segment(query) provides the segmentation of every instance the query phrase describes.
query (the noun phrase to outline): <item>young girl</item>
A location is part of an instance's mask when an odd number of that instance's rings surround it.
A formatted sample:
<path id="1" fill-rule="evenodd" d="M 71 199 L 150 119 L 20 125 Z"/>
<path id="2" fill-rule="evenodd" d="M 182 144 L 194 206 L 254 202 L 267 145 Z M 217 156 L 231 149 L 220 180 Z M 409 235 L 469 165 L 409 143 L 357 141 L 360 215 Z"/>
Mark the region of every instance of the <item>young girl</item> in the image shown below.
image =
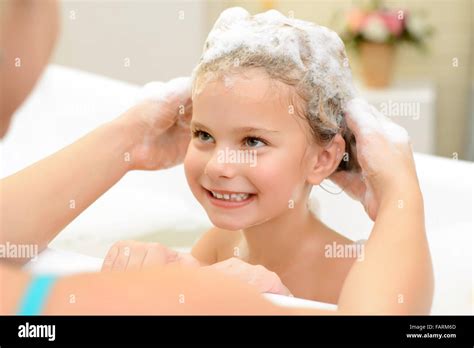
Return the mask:
<path id="1" fill-rule="evenodd" d="M 355 155 L 355 141 L 345 122 L 343 107 L 354 95 L 350 70 L 342 42 L 335 32 L 308 22 L 287 18 L 273 10 L 252 17 L 242 8 L 232 8 L 223 12 L 209 34 L 202 57 L 193 74 L 193 115 L 191 125 L 193 137 L 188 148 L 184 166 L 188 183 L 195 197 L 205 209 L 215 227 L 205 233 L 192 250 L 192 255 L 203 265 L 212 265 L 235 257 L 252 265 L 260 265 L 275 273 L 294 296 L 329 303 L 337 303 L 346 276 L 356 259 L 363 260 L 363 255 L 352 253 L 330 257 L 325 251 L 332 246 L 355 246 L 352 241 L 327 226 L 312 213 L 307 203 L 312 188 L 337 171 L 357 171 L 359 167 Z"/>
<path id="2" fill-rule="evenodd" d="M 294 296 L 336 304 L 344 280 L 355 258 L 354 253 L 338 258 L 326 258 L 326 246 L 352 244 L 353 242 L 325 225 L 310 211 L 307 202 L 313 185 L 317 185 L 335 171 L 356 169 L 352 140 L 344 122 L 343 106 L 354 94 L 343 43 L 335 33 L 311 23 L 287 18 L 274 10 L 251 17 L 244 9 L 234 8 L 223 12 L 208 37 L 202 58 L 194 72 L 192 133 L 193 137 L 185 159 L 185 171 L 190 188 L 216 227 L 207 232 L 193 248 L 192 255 L 203 263 L 211 264 L 233 257 L 237 257 L 251 264 L 259 264 L 276 273 Z M 221 154 L 247 150 L 255 155 L 257 161 L 245 163 L 232 163 Z"/>

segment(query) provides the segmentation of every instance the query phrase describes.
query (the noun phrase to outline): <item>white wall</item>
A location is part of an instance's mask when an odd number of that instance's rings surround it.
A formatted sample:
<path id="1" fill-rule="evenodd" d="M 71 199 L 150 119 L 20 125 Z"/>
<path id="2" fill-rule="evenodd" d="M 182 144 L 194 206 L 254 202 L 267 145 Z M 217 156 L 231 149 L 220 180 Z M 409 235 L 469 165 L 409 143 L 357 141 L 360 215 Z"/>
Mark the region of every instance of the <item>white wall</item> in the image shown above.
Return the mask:
<path id="1" fill-rule="evenodd" d="M 62 32 L 53 57 L 54 63 L 70 66 L 134 83 L 140 84 L 153 80 L 164 80 L 181 75 L 188 75 L 199 58 L 205 37 L 204 1 L 146 1 L 142 0 L 130 1 L 112 1 L 96 0 L 94 1 L 63 1 L 61 10 Z"/>

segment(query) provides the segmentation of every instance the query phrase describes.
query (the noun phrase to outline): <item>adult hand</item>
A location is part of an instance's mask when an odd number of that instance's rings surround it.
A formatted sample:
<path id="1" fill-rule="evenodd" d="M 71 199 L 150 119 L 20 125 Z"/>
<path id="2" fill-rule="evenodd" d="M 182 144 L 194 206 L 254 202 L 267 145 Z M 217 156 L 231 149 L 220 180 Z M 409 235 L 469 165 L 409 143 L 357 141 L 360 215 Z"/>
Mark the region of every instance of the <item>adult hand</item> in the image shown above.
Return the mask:
<path id="1" fill-rule="evenodd" d="M 115 121 L 128 129 L 133 144 L 130 156 L 131 169 L 150 170 L 169 168 L 182 162 L 191 137 L 189 127 L 192 114 L 191 87 L 190 77 L 182 77 L 171 80 L 167 83 L 153 82 L 145 85 L 140 94 L 140 102 Z"/>
<path id="2" fill-rule="evenodd" d="M 124 271 L 137 270 L 145 267 L 159 265 L 164 265 L 172 263 L 190 267 L 199 267 L 199 262 L 189 254 L 183 254 L 169 248 L 158 243 L 150 243 L 134 241 L 119 241 L 110 248 L 103 262 L 102 271 Z"/>
<path id="3" fill-rule="evenodd" d="M 401 190 L 419 190 L 412 150 L 409 138 L 405 129 L 394 123 L 372 106 L 363 100 L 356 97 L 347 103 L 345 115 L 347 124 L 354 134 L 356 139 L 357 157 L 361 168 L 361 172 L 337 172 L 328 177 L 353 198 L 360 201 L 371 219 L 375 221 L 381 201 L 386 197 L 395 194 Z"/>
<path id="4" fill-rule="evenodd" d="M 196 267 L 200 266 L 199 261 L 189 254 L 184 253 L 180 253 L 158 243 L 149 243 L 134 241 L 119 241 L 110 248 L 103 262 L 102 271 L 131 271 L 150 266 L 174 264 L 190 267 Z M 237 279 L 255 287 L 262 293 L 266 292 L 284 295 L 291 295 L 289 291 L 283 284 L 277 274 L 268 270 L 264 266 L 258 265 L 251 265 L 237 258 L 232 258 L 202 268 L 212 269 Z"/>
<path id="5" fill-rule="evenodd" d="M 291 295 L 290 291 L 285 287 L 277 274 L 270 271 L 261 265 L 252 265 L 234 257 L 205 267 L 216 270 L 232 277 L 236 278 L 257 288 L 261 293 L 271 293 L 283 295 Z"/>

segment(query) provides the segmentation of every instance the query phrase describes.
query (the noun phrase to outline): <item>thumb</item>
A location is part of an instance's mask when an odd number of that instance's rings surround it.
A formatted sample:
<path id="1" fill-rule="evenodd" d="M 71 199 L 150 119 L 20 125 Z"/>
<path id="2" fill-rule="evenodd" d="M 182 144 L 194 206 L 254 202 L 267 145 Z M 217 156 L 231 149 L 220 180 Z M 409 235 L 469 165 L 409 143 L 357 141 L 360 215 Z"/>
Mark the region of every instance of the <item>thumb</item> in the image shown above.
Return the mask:
<path id="1" fill-rule="evenodd" d="M 179 264 L 188 267 L 200 267 L 200 262 L 194 257 L 190 254 L 184 253 L 180 253 L 178 254 L 178 258 L 177 260 Z"/>
<path id="2" fill-rule="evenodd" d="M 283 283 L 280 279 L 279 277 L 276 277 L 269 289 L 268 288 L 265 292 L 282 295 L 287 296 L 293 296 L 290 291 Z"/>
<path id="3" fill-rule="evenodd" d="M 340 171 L 332 174 L 329 179 L 335 183 L 347 194 L 354 200 L 362 201 L 366 192 L 366 183 L 363 176 L 361 172 L 354 172 Z"/>
<path id="4" fill-rule="evenodd" d="M 338 171 L 336 172 L 335 172 L 329 176 L 329 179 L 341 188 L 342 188 L 346 187 L 349 183 L 350 182 L 348 173 L 344 171 Z"/>

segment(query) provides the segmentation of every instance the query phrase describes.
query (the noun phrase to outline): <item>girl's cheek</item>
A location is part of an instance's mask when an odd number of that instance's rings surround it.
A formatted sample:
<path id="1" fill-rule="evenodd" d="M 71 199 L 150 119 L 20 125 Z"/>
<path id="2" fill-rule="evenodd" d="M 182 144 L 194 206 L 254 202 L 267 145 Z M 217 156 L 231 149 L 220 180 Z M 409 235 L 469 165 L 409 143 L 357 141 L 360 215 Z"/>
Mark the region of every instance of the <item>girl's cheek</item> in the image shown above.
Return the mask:
<path id="1" fill-rule="evenodd" d="M 252 169 L 252 180 L 260 191 L 266 193 L 269 198 L 284 202 L 285 201 L 298 199 L 297 194 L 302 183 L 302 176 L 300 164 L 295 154 L 283 153 L 283 152 L 270 157 L 263 157 L 259 158 L 256 167 Z"/>
<path id="2" fill-rule="evenodd" d="M 261 156 L 258 160 L 256 166 L 248 169 L 248 173 L 249 178 L 260 192 L 265 193 L 270 197 L 278 195 L 286 191 L 285 187 L 289 185 L 288 178 L 288 171 L 290 170 L 278 156 Z"/>
<path id="3" fill-rule="evenodd" d="M 198 181 L 205 167 L 204 159 L 199 154 L 197 150 L 191 145 L 189 146 L 186 156 L 184 160 L 184 168 L 186 177 L 188 181 L 189 187 L 193 188 L 198 185 Z"/>

